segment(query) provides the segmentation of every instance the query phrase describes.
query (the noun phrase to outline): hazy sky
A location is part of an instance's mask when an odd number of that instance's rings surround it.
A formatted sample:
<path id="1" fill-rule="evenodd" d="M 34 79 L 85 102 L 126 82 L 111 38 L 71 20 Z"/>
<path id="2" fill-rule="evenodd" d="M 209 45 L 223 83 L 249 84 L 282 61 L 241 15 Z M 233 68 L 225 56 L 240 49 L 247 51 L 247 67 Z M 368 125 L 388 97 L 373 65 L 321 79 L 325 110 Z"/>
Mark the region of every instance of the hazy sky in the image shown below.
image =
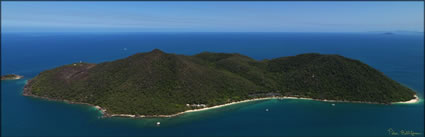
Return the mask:
<path id="1" fill-rule="evenodd" d="M 424 31 L 424 2 L 346 2 L 1 2 L 1 14 L 2 32 L 31 32 L 56 31 L 63 32 L 76 31 L 103 32 L 108 31 L 113 32 L 117 31 L 164 32 L 355 32 L 378 31 Z"/>

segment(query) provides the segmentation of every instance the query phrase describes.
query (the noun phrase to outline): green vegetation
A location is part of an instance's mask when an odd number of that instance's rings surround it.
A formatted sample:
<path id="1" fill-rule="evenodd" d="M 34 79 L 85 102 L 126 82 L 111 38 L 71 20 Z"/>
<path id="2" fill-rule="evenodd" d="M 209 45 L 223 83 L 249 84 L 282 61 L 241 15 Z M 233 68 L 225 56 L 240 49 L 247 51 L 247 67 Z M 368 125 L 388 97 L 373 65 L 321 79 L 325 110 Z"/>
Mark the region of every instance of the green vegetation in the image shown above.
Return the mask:
<path id="1" fill-rule="evenodd" d="M 24 94 L 40 96 L 55 99 L 86 103 L 97 105 L 107 109 L 108 113 L 146 115 L 172 114 L 190 109 L 186 104 L 204 104 L 211 106 L 268 95 L 278 95 L 308 97 L 318 99 L 388 103 L 413 99 L 414 91 L 390 79 L 380 72 L 361 62 L 336 55 L 305 54 L 262 61 L 258 61 L 239 54 L 212 53 L 206 52 L 191 56 L 168 54 L 156 49 L 148 53 L 139 53 L 124 59 L 98 64 L 79 63 L 67 65 L 43 72 L 29 82 L 26 86 Z"/>

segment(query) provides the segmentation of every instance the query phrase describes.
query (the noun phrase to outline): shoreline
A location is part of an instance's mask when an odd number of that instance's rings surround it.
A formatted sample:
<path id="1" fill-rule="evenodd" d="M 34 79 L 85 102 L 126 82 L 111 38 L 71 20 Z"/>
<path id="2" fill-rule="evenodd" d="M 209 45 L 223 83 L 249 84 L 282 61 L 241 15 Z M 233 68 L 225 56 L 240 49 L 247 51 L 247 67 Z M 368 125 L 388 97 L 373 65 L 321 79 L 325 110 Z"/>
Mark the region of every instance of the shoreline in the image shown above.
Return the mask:
<path id="1" fill-rule="evenodd" d="M 197 109 L 188 110 L 174 114 L 170 115 L 163 115 L 161 116 L 170 117 L 180 115 L 186 113 L 203 111 L 213 109 L 219 108 L 236 104 L 244 103 L 249 102 L 262 100 L 277 99 L 294 99 L 309 100 L 327 102 L 334 102 L 353 103 L 358 103 L 377 104 L 385 104 L 383 103 L 372 102 L 354 101 L 336 100 L 330 100 L 322 99 L 324 100 L 319 99 L 307 98 L 303 97 L 285 96 L 273 96 L 275 97 L 271 97 L 257 98 L 233 102 L 215 106 Z M 411 104 L 418 103 L 419 101 L 419 97 L 415 94 L 414 96 L 415 98 L 411 100 L 407 101 L 399 102 L 393 102 L 390 104 L 400 103 L 407 104 Z M 133 117 L 136 117 L 132 115 L 130 115 Z M 127 115 L 129 114 L 125 114 L 123 115 Z"/>
<path id="2" fill-rule="evenodd" d="M 412 104 L 419 103 L 420 99 L 416 94 L 414 96 L 415 98 L 408 101 L 394 102 L 391 104 Z"/>
<path id="3" fill-rule="evenodd" d="M 28 96 L 45 99 L 51 101 L 58 101 L 67 103 L 72 104 L 81 104 L 88 105 L 93 107 L 101 112 L 103 116 L 101 117 L 122 117 L 139 118 L 143 118 L 164 117 L 172 117 L 187 113 L 196 112 L 214 109 L 232 105 L 237 104 L 249 102 L 262 100 L 277 99 L 294 99 L 309 100 L 327 102 L 333 102 L 352 103 L 356 103 L 377 104 L 384 104 L 388 105 L 393 104 L 413 104 L 417 103 L 421 100 L 420 99 L 415 93 L 414 98 L 408 101 L 392 102 L 387 104 L 385 103 L 372 102 L 356 101 L 336 100 L 318 99 L 290 96 L 278 96 L 266 97 L 249 99 L 240 101 L 236 101 L 224 104 L 208 107 L 196 109 L 187 110 L 185 111 L 167 115 L 136 115 L 138 116 L 131 114 L 111 114 L 107 113 L 107 110 L 97 105 L 89 104 L 90 103 L 75 102 L 67 100 L 51 99 L 51 98 L 34 95 L 30 91 L 27 86 L 31 81 L 30 79 L 25 86 L 23 92 L 23 96 Z"/>
<path id="4" fill-rule="evenodd" d="M 13 74 L 9 74 L 15 76 L 12 78 L 8 78 L 10 77 L 6 78 L 7 77 L 4 77 L 8 75 L 1 76 L 1 80 L 18 80 L 23 78 L 24 76 Z"/>
<path id="5" fill-rule="evenodd" d="M 97 105 L 89 104 L 88 103 L 74 102 L 66 100 L 60 100 L 44 97 L 33 95 L 24 95 L 26 96 L 30 96 L 45 99 L 51 101 L 60 101 L 71 104 L 81 104 L 88 105 L 93 107 L 102 113 L 103 117 L 119 117 L 140 118 L 156 118 L 173 117 L 187 113 L 204 111 L 228 106 L 237 104 L 250 102 L 263 100 L 278 99 L 294 99 L 309 100 L 326 102 L 330 102 L 351 103 L 356 103 L 377 104 L 385 104 L 383 103 L 371 102 L 353 101 L 331 100 L 325 100 L 327 99 L 322 100 L 309 98 L 297 97 L 286 96 L 280 97 L 271 97 L 257 98 L 233 102 L 214 106 L 196 109 L 187 110 L 182 112 L 174 113 L 176 114 L 164 115 L 138 115 L 138 116 L 131 114 L 111 114 L 107 113 L 107 110 Z M 415 94 L 415 98 L 411 100 L 407 101 L 399 102 L 394 102 L 390 104 L 414 104 L 419 102 L 419 98 Z"/>

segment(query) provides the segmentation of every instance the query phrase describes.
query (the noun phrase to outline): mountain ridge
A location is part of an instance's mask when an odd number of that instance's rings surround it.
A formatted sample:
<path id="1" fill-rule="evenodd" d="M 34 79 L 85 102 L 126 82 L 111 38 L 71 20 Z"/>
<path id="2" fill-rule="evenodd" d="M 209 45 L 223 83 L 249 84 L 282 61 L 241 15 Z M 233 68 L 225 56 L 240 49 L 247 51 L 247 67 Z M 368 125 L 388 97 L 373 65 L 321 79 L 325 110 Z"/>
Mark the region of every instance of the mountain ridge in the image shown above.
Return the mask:
<path id="1" fill-rule="evenodd" d="M 82 63 L 76 63 L 63 66 L 42 72 L 25 85 L 24 95 L 43 97 L 58 100 L 67 100 L 71 102 L 79 102 L 100 106 L 112 114 L 157 115 L 168 115 L 199 108 L 190 106 L 190 104 L 203 104 L 207 106 L 213 106 L 260 97 L 275 95 L 304 97 L 320 100 L 335 100 L 359 102 L 370 102 L 386 104 L 393 102 L 406 101 L 414 98 L 415 92 L 384 75 L 383 73 L 357 60 L 349 59 L 339 55 L 324 55 L 317 53 L 310 53 L 259 61 L 237 53 L 218 53 L 204 52 L 191 56 L 172 54 L 167 53 L 155 48 L 151 52 L 135 54 L 123 59 L 98 64 Z"/>

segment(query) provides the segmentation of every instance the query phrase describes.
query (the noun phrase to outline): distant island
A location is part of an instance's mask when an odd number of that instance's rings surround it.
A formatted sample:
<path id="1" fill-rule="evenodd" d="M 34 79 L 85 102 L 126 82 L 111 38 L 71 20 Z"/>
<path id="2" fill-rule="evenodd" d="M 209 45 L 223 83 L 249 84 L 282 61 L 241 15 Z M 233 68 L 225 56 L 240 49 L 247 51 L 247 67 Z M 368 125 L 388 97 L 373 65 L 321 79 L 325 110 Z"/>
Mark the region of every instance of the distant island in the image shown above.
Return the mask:
<path id="1" fill-rule="evenodd" d="M 389 104 L 397 102 L 411 103 L 419 100 L 415 92 L 386 76 L 381 72 L 357 60 L 350 59 L 339 55 L 326 55 L 311 53 L 259 61 L 237 53 L 217 53 L 205 52 L 191 56 L 171 54 L 156 49 L 147 53 L 139 53 L 119 60 L 97 64 L 87 63 L 74 63 L 42 72 L 34 78 L 28 81 L 24 88 L 23 95 L 43 98 L 53 100 L 92 105 L 103 112 L 106 117 L 114 116 L 133 117 L 171 117 L 187 112 L 204 110 L 247 101 L 275 98 L 283 98 L 307 99 L 327 101 Z"/>
<path id="2" fill-rule="evenodd" d="M 23 78 L 24 77 L 19 75 L 13 74 L 9 74 L 1 76 L 1 80 L 15 80 Z"/>

